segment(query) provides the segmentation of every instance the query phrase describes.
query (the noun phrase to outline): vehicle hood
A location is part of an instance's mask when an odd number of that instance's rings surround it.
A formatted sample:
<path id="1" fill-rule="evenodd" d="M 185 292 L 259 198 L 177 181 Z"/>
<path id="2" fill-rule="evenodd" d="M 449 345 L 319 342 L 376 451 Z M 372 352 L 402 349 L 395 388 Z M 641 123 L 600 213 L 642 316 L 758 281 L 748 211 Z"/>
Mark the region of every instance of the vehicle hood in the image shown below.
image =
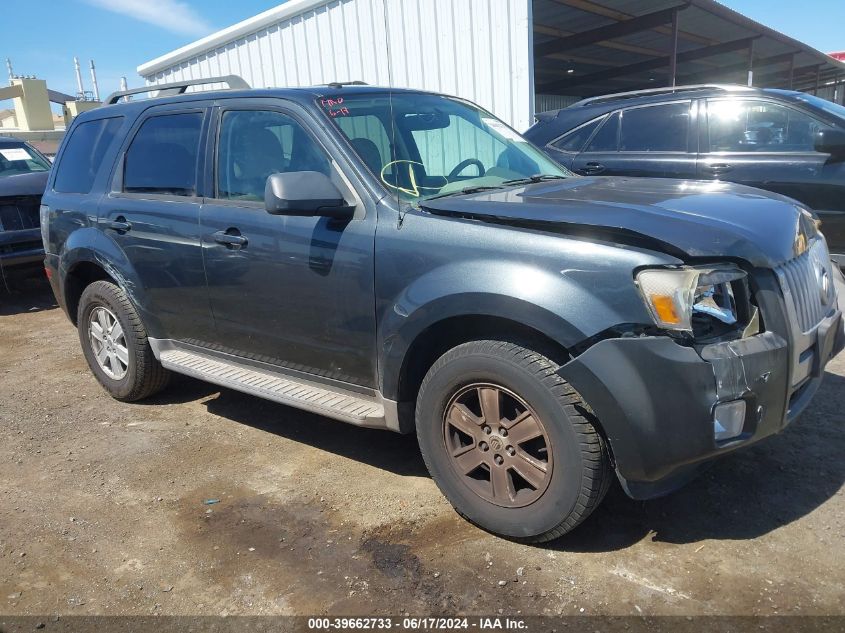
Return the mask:
<path id="1" fill-rule="evenodd" d="M 49 175 L 49 171 L 44 172 L 37 172 L 0 177 L 0 197 L 37 195 L 43 195 Z"/>
<path id="2" fill-rule="evenodd" d="M 575 177 L 564 180 L 545 181 L 511 188 L 421 201 L 420 206 L 429 212 L 573 233 L 598 239 L 616 239 L 658 248 L 681 258 L 706 258 L 723 257 L 740 258 L 756 266 L 773 267 L 794 257 L 798 230 L 815 231 L 797 202 L 788 198 L 741 185 L 712 181 L 688 181 L 647 178 Z"/>

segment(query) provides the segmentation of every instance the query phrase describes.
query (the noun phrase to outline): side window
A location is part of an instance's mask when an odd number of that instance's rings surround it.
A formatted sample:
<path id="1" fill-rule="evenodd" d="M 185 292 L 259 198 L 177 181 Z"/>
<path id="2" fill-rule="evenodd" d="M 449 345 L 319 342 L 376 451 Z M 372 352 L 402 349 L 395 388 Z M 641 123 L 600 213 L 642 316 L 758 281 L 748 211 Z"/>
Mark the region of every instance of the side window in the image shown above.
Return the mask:
<path id="1" fill-rule="evenodd" d="M 89 193 L 106 151 L 113 141 L 124 117 L 114 117 L 84 122 L 77 126 L 72 133 L 63 152 L 61 160 L 58 166 L 53 187 L 55 191 L 63 193 Z"/>
<path id="2" fill-rule="evenodd" d="M 666 151 L 683 152 L 687 151 L 690 113 L 690 102 L 684 102 L 628 109 L 623 112 L 620 139 L 620 151 L 634 151 L 639 152 Z"/>
<path id="3" fill-rule="evenodd" d="M 550 145 L 562 151 L 573 153 L 580 152 L 590 137 L 603 120 L 602 117 L 574 129 Z"/>
<path id="4" fill-rule="evenodd" d="M 199 112 L 152 116 L 142 124 L 126 153 L 124 173 L 124 192 L 168 194 L 182 196 L 193 196 L 196 192 L 197 159 L 203 115 Z"/>
<path id="5" fill-rule="evenodd" d="M 230 110 L 223 113 L 218 141 L 216 173 L 216 198 L 249 201 L 263 201 L 266 181 L 271 174 L 300 171 L 317 171 L 330 176 L 330 161 L 323 150 L 294 118 L 278 112 L 253 110 Z"/>
<path id="6" fill-rule="evenodd" d="M 620 117 L 618 111 L 606 119 L 604 123 L 593 137 L 585 151 L 588 152 L 613 152 L 617 151 L 619 121 Z"/>
<path id="7" fill-rule="evenodd" d="M 819 132 L 830 127 L 805 114 L 777 103 L 751 100 L 710 100 L 708 104 L 708 128 L 711 151 L 744 152 L 764 151 L 773 152 L 807 152 L 814 151 L 814 137 Z"/>

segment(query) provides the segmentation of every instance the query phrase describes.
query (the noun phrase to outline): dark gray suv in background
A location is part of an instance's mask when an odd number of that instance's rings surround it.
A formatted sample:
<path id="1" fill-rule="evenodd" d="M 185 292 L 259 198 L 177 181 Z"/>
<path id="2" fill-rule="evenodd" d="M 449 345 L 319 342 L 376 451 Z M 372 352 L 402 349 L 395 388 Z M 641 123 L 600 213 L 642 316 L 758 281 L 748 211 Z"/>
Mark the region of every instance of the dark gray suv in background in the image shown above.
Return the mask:
<path id="1" fill-rule="evenodd" d="M 647 179 L 572 177 L 491 114 L 461 99 L 416 91 L 333 84 L 314 88 L 196 92 L 116 104 L 127 92 L 110 97 L 108 106 L 78 116 L 63 142 L 41 206 L 47 268 L 56 297 L 79 332 L 81 347 L 95 377 L 117 400 L 137 401 L 163 389 L 172 371 L 362 426 L 416 434 L 430 474 L 460 514 L 488 530 L 516 539 L 548 541 L 578 525 L 600 503 L 614 475 L 634 498 L 648 498 L 675 489 L 711 459 L 780 431 L 800 414 L 816 392 L 829 359 L 843 347 L 843 332 L 826 244 L 809 213 L 789 199 L 738 185 Z M 231 77 L 207 80 L 241 86 L 243 81 Z M 185 83 L 168 86 L 167 93 L 185 92 Z"/>
<path id="2" fill-rule="evenodd" d="M 538 122 L 525 133 L 526 138 L 544 149 L 552 158 L 580 175 L 661 177 L 729 181 L 757 187 L 792 197 L 819 215 L 833 258 L 845 265 L 845 107 L 802 92 L 773 89 L 757 89 L 740 86 L 690 86 L 631 92 L 586 99 L 567 108 L 538 115 Z"/>
<path id="3" fill-rule="evenodd" d="M 51 164 L 49 160 L 31 145 L 17 138 L 0 136 L 0 288 L 8 287 L 8 276 L 13 273 L 28 272 L 36 269 L 41 270 L 44 254 L 39 223 L 39 205 L 46 185 Z"/>

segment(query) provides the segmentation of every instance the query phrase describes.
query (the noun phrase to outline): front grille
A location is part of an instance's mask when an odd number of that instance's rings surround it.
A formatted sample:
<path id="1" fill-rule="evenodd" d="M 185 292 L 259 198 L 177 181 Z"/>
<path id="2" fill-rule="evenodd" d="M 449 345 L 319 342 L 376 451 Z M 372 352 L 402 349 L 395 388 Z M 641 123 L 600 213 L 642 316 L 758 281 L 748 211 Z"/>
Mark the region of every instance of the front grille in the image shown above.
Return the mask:
<path id="1" fill-rule="evenodd" d="M 835 291 L 830 268 L 830 259 L 825 243 L 821 240 L 815 240 L 809 249 L 799 256 L 778 267 L 776 272 L 787 303 L 791 303 L 794 313 L 802 332 L 809 332 L 829 313 L 835 303 Z"/>
<path id="2" fill-rule="evenodd" d="M 40 224 L 39 212 L 40 196 L 32 196 L 30 197 L 24 197 L 0 200 L 0 230 L 5 231 L 12 231 L 38 228 Z"/>

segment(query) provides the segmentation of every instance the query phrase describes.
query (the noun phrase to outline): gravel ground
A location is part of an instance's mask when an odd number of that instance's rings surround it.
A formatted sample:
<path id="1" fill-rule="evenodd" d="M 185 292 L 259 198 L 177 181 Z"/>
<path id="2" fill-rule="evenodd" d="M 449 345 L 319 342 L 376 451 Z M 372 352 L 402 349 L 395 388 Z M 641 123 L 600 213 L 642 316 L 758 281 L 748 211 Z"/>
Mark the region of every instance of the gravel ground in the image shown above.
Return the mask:
<path id="1" fill-rule="evenodd" d="M 498 539 L 464 522 L 453 512 L 426 474 L 413 437 L 356 428 L 186 378 L 177 378 L 166 392 L 145 403 L 123 404 L 108 398 L 88 371 L 73 327 L 54 305 L 46 283 L 31 280 L 0 299 L 0 615 L 174 614 L 183 615 L 253 614 L 612 614 L 697 615 L 845 614 L 845 499 L 842 488 L 845 477 L 845 356 L 832 362 L 820 393 L 802 419 L 780 435 L 724 459 L 687 487 L 659 501 L 634 502 L 614 486 L 600 509 L 575 532 L 551 544 L 530 547 Z"/>

